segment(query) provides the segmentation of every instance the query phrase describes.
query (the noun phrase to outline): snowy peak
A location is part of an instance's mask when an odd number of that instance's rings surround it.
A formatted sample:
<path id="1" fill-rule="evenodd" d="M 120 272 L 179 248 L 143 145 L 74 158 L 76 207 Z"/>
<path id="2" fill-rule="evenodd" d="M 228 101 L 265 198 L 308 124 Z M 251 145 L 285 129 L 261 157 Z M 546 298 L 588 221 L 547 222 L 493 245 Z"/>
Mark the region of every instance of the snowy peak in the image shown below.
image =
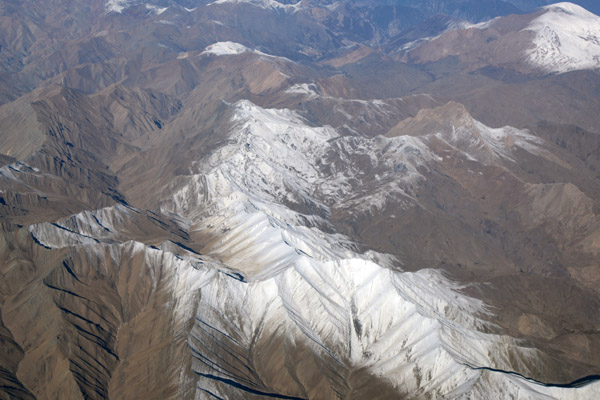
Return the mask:
<path id="1" fill-rule="evenodd" d="M 583 17 L 597 17 L 596 15 L 588 11 L 584 8 L 576 4 L 569 2 L 559 2 L 561 3 L 556 3 L 541 7 L 542 9 L 554 12 L 561 12 L 566 13 L 572 15 L 577 15 Z"/>
<path id="2" fill-rule="evenodd" d="M 453 148 L 462 152 L 470 159 L 479 161 L 489 165 L 494 165 L 501 159 L 512 160 L 511 151 L 517 147 L 535 154 L 540 154 L 541 141 L 526 130 L 521 130 L 511 127 L 504 127 L 495 129 L 487 126 L 473 118 L 463 104 L 452 101 L 440 107 L 433 109 L 423 109 L 413 118 L 408 118 L 402 121 L 389 131 L 387 135 L 391 137 L 407 134 L 422 137 L 424 141 L 428 142 L 433 139 L 442 141 Z"/>
<path id="3" fill-rule="evenodd" d="M 600 67 L 600 18 L 575 4 L 564 2 L 541 8 L 535 13 L 527 15 L 512 15 L 496 18 L 480 24 L 472 25 L 466 29 L 451 30 L 431 40 L 422 42 L 401 57 L 403 61 L 421 64 L 456 56 L 465 67 L 472 71 L 489 67 L 513 70 L 526 75 L 537 75 L 558 74 L 576 70 L 595 69 Z"/>
<path id="4" fill-rule="evenodd" d="M 283 57 L 274 56 L 270 54 L 267 54 L 258 50 L 247 47 L 239 43 L 234 42 L 230 41 L 225 41 L 223 42 L 218 42 L 210 45 L 205 48 L 201 55 L 214 55 L 218 56 L 233 55 L 238 55 L 246 53 L 253 53 L 260 56 L 264 56 L 268 58 L 274 59 L 278 59 L 287 61 L 291 61 Z"/>
<path id="5" fill-rule="evenodd" d="M 524 30 L 536 32 L 533 42 L 533 47 L 526 52 L 527 59 L 530 64 L 548 73 L 562 73 L 575 70 L 600 68 L 600 18 L 577 5 L 567 2 L 563 2 L 544 7 L 545 12 L 531 22 Z"/>
<path id="6" fill-rule="evenodd" d="M 218 42 L 208 46 L 201 54 L 222 55 L 237 55 L 253 51 L 253 50 L 241 44 L 235 42 L 228 41 L 224 42 Z"/>

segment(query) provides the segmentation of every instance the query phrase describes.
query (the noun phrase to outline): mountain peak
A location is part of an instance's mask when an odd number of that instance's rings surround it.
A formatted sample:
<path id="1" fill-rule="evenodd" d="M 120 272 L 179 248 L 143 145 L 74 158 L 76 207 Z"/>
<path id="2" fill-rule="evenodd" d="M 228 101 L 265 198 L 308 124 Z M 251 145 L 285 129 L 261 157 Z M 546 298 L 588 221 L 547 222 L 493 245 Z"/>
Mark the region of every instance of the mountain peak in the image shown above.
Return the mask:
<path id="1" fill-rule="evenodd" d="M 579 5 L 569 2 L 559 2 L 542 7 L 542 9 L 553 12 L 562 12 L 574 15 L 585 16 L 596 16 Z"/>
<path id="2" fill-rule="evenodd" d="M 218 42 L 208 46 L 201 54 L 224 55 L 237 55 L 248 52 L 253 50 L 241 44 L 235 42 L 228 41 L 224 42 Z"/>
<path id="3" fill-rule="evenodd" d="M 600 18 L 574 3 L 563 2 L 543 7 L 546 11 L 534 19 L 524 30 L 536 32 L 532 47 L 525 53 L 530 64 L 548 73 L 562 73 L 574 70 L 587 69 L 594 69 L 600 67 Z"/>
<path id="4" fill-rule="evenodd" d="M 463 127 L 469 129 L 474 128 L 474 120 L 463 104 L 454 101 L 451 101 L 439 107 L 431 109 L 421 109 L 415 117 L 404 119 L 388 132 L 387 136 L 398 136 L 410 131 L 410 135 L 417 136 L 433 133 L 445 133 L 452 132 L 453 128 Z"/>

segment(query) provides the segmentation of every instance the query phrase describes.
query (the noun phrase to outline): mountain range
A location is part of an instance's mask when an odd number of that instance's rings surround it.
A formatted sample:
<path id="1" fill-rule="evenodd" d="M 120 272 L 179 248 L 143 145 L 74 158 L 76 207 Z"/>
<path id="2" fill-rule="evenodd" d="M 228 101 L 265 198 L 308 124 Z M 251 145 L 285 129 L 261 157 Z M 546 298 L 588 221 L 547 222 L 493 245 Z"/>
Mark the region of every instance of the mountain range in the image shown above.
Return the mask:
<path id="1" fill-rule="evenodd" d="M 595 399 L 600 391 L 600 20 L 595 2 L 555 3 L 546 1 L 196 0 L 51 0 L 46 2 L 1 0 L 0 17 L 0 399 L 497 399 Z"/>

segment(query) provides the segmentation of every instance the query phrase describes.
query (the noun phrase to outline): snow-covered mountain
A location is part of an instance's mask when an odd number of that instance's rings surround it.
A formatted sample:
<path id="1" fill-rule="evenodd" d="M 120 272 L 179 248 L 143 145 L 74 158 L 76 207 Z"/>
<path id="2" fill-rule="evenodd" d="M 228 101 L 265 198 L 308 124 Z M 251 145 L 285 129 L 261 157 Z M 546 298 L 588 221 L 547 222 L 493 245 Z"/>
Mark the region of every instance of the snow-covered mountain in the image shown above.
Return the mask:
<path id="1" fill-rule="evenodd" d="M 557 74 L 575 70 L 598 69 L 600 65 L 600 18 L 574 3 L 563 2 L 543 7 L 536 13 L 526 16 L 515 16 L 501 17 L 478 24 L 457 29 L 427 40 L 415 49 L 412 45 L 404 59 L 420 62 L 430 62 L 453 56 L 458 57 L 473 68 L 484 68 L 488 66 L 513 69 L 523 73 L 550 74 Z"/>
<path id="2" fill-rule="evenodd" d="M 533 66 L 549 73 L 563 73 L 569 71 L 583 69 L 595 69 L 600 68 L 600 17 L 593 14 L 581 7 L 572 3 L 564 2 L 543 7 L 543 13 L 532 21 L 525 29 L 535 32 L 535 37 L 533 41 L 533 48 L 526 51 L 528 60 Z"/>
<path id="3" fill-rule="evenodd" d="M 434 269 L 406 272 L 396 269 L 390 256 L 372 252 L 357 254 L 350 238 L 328 232 L 329 205 L 343 200 L 343 192 L 366 171 L 352 171 L 352 161 L 339 158 L 349 166 L 328 167 L 325 162 L 333 152 L 351 148 L 378 162 L 407 166 L 394 174 L 398 187 L 420 178 L 417 169 L 434 163 L 437 158 L 428 148 L 427 139 L 404 137 L 365 139 L 360 145 L 327 127 L 312 127 L 288 110 L 263 109 L 245 100 L 231 105 L 231 125 L 226 144 L 193 166 L 195 173 L 165 192 L 161 212 L 182 217 L 192 236 L 196 232 L 213 236 L 199 253 L 178 254 L 184 250 L 166 242 L 156 248 L 128 241 L 127 231 L 141 211 L 119 206 L 90 213 L 86 212 L 52 223 L 33 225 L 30 230 L 37 243 L 49 249 L 79 248 L 87 255 L 128 247 L 133 257 L 143 256 L 151 269 L 161 262 L 177 302 L 175 322 L 182 328 L 193 315 L 195 321 L 188 338 L 193 359 L 192 370 L 198 375 L 196 397 L 205 393 L 224 398 L 245 397 L 247 393 L 284 398 L 307 398 L 362 397 L 374 390 L 381 390 L 377 398 L 432 396 L 452 398 L 489 398 L 500 394 L 530 399 L 591 398 L 598 389 L 598 382 L 579 388 L 550 387 L 525 378 L 552 361 L 547 354 L 509 336 L 496 333 L 493 310 L 480 301 L 464 294 L 464 288 Z M 482 142 L 468 144 L 466 151 L 476 156 L 473 146 L 486 146 L 499 157 L 506 157 L 506 134 L 537 142 L 523 133 L 492 130 L 476 122 L 474 128 L 485 134 Z M 464 146 L 464 139 L 478 141 L 466 130 L 443 139 L 457 146 Z M 321 210 L 309 215 L 293 209 L 308 203 Z M 517 138 L 512 146 L 534 146 L 521 144 Z M 386 196 L 395 196 L 392 191 L 384 190 Z"/>

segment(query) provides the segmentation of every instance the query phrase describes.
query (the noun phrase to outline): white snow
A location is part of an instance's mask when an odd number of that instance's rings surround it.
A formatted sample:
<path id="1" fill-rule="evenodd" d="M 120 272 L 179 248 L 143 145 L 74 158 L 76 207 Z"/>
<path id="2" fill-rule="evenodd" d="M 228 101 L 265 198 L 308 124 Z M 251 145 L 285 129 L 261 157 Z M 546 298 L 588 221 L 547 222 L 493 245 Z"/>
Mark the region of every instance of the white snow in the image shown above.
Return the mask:
<path id="1" fill-rule="evenodd" d="M 600 68 L 600 18 L 581 7 L 572 3 L 563 2 L 544 7 L 545 12 L 534 20 L 524 29 L 534 31 L 536 35 L 533 44 L 533 48 L 527 51 L 526 56 L 529 62 L 534 66 L 547 73 L 562 73 L 575 70 Z"/>
<path id="2" fill-rule="evenodd" d="M 146 4 L 146 8 L 154 15 L 159 15 L 166 11 L 168 7 L 161 7 L 154 5 Z"/>
<path id="3" fill-rule="evenodd" d="M 209 45 L 205 49 L 200 55 L 214 55 L 219 56 L 234 55 L 238 55 L 250 52 L 260 56 L 266 59 L 283 61 L 289 63 L 294 63 L 291 60 L 284 57 L 271 55 L 258 50 L 249 48 L 239 43 L 228 41 L 224 42 L 219 42 Z"/>
<path id="4" fill-rule="evenodd" d="M 108 0 L 105 5 L 105 9 L 107 13 L 111 12 L 120 13 L 129 6 L 132 1 L 133 0 Z"/>
<path id="5" fill-rule="evenodd" d="M 315 84 L 309 83 L 300 83 L 302 84 L 297 84 L 290 87 L 284 93 L 295 94 L 299 94 L 306 95 L 307 99 L 313 99 L 321 96 L 317 93 L 317 88 Z"/>
<path id="6" fill-rule="evenodd" d="M 133 6 L 138 5 L 144 5 L 151 15 L 159 15 L 166 11 L 168 7 L 161 7 L 156 5 L 141 3 L 134 0 L 108 0 L 105 4 L 105 10 L 107 14 L 112 12 L 117 13 L 122 13 L 126 9 Z"/>
<path id="7" fill-rule="evenodd" d="M 424 43 L 430 42 L 438 38 L 443 34 L 450 31 L 456 30 L 469 29 L 469 28 L 484 29 L 495 20 L 493 19 L 489 21 L 476 24 L 472 24 L 465 21 L 454 21 L 449 24 L 446 28 L 437 35 L 421 38 L 415 40 L 404 44 L 395 51 L 400 52 L 408 52 L 413 49 Z"/>
<path id="8" fill-rule="evenodd" d="M 241 44 L 235 42 L 228 41 L 224 42 L 218 42 L 210 45 L 200 54 L 210 54 L 219 56 L 224 55 L 235 55 L 242 54 L 246 52 L 252 52 L 253 50 Z"/>
<path id="9" fill-rule="evenodd" d="M 512 155 L 512 151 L 517 147 L 525 150 L 531 153 L 544 157 L 550 157 L 551 155 L 544 151 L 541 146 L 543 141 L 526 130 L 520 130 L 509 126 L 498 128 L 491 128 L 473 119 L 472 123 L 464 126 L 453 126 L 451 132 L 438 132 L 432 135 L 443 141 L 451 147 L 461 152 L 469 159 L 478 161 L 488 165 L 495 165 L 503 159 L 516 162 Z"/>
<path id="10" fill-rule="evenodd" d="M 140 211 L 121 205 L 117 205 L 92 211 L 84 211 L 62 219 L 53 223 L 43 223 L 30 225 L 29 230 L 36 238 L 38 242 L 49 248 L 58 248 L 78 246 L 83 246 L 100 243 L 112 243 L 121 240 L 127 240 L 126 228 Z"/>
<path id="11" fill-rule="evenodd" d="M 302 5 L 301 1 L 293 5 L 283 4 L 275 0 L 218 0 L 208 5 L 236 4 L 240 4 L 244 3 L 249 4 L 256 7 L 265 9 L 282 10 L 289 12 L 294 12 L 301 9 Z"/>

